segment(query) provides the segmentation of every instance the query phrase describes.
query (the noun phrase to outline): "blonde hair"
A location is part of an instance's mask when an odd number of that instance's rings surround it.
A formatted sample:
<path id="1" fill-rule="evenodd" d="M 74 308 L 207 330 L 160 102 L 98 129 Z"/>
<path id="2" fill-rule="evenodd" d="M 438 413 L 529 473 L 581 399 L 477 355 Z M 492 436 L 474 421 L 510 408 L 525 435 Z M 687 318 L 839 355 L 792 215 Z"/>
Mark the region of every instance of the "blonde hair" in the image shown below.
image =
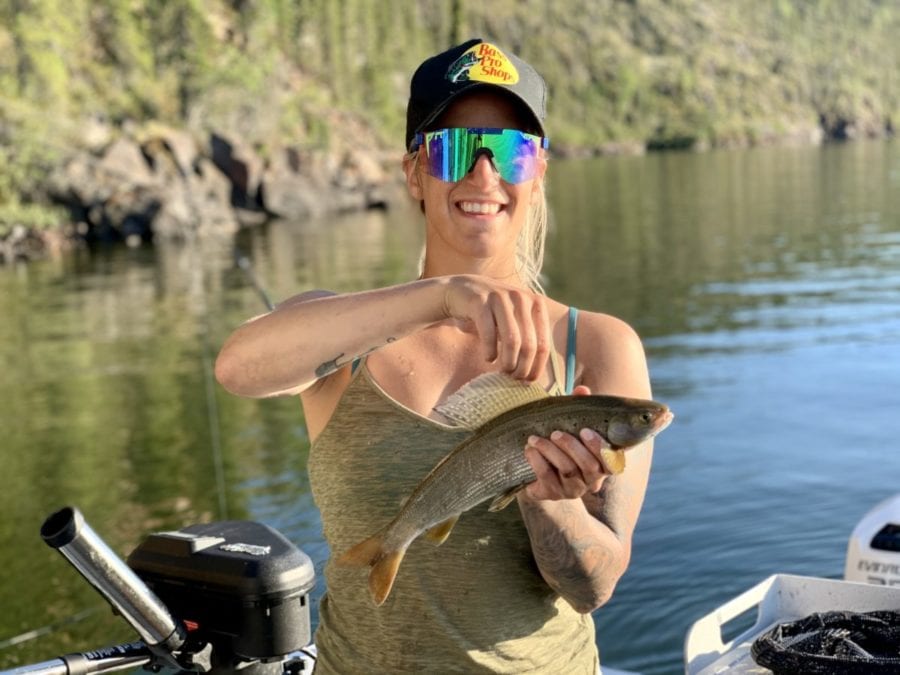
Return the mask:
<path id="1" fill-rule="evenodd" d="M 548 226 L 548 206 L 544 183 L 545 177 L 541 177 L 540 195 L 531 205 L 524 224 L 518 236 L 516 247 L 516 270 L 520 278 L 528 288 L 537 293 L 546 294 L 541 281 Z M 418 169 L 418 148 L 405 156 L 403 160 L 414 162 L 413 171 Z M 420 275 L 424 272 L 425 256 L 425 247 L 424 245 L 419 260 L 418 271 Z M 419 205 L 424 214 L 424 200 Z"/>
<path id="2" fill-rule="evenodd" d="M 548 224 L 548 206 L 543 181 L 541 177 L 540 195 L 531 206 L 525 223 L 518 237 L 516 250 L 517 270 L 521 278 L 532 291 L 539 293 L 545 293 L 541 280 Z"/>

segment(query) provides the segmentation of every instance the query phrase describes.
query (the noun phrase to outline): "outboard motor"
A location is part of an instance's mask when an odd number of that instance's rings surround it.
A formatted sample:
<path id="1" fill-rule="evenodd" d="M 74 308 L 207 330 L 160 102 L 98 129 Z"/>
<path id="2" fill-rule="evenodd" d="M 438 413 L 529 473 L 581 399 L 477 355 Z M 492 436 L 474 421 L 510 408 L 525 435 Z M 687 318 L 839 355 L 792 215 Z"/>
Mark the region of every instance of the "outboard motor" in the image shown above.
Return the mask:
<path id="1" fill-rule="evenodd" d="M 864 516 L 855 528 L 849 540 L 844 577 L 847 581 L 855 581 L 890 586 L 900 587 L 900 493 L 880 503 Z"/>
<path id="2" fill-rule="evenodd" d="M 314 584 L 314 571 L 312 561 L 280 533 L 261 523 L 244 521 L 224 521 L 189 526 L 177 531 L 151 534 L 127 557 L 127 564 L 189 629 L 213 645 L 213 665 L 218 671 L 237 670 L 246 673 L 268 670 L 258 666 L 248 672 L 247 664 L 274 662 L 273 672 L 281 672 L 280 659 L 310 643 L 311 635 L 308 595 Z"/>
<path id="3" fill-rule="evenodd" d="M 84 675 L 140 666 L 156 671 L 164 667 L 179 671 L 232 675 L 270 675 L 311 671 L 309 594 L 316 580 L 311 559 L 277 531 L 263 524 L 245 521 L 227 521 L 187 526 L 181 530 L 151 534 L 129 555 L 126 566 L 85 521 L 78 508 L 67 507 L 51 515 L 42 526 L 42 538 L 58 550 L 140 635 L 141 641 L 61 657 L 11 671 L 33 675 Z"/>

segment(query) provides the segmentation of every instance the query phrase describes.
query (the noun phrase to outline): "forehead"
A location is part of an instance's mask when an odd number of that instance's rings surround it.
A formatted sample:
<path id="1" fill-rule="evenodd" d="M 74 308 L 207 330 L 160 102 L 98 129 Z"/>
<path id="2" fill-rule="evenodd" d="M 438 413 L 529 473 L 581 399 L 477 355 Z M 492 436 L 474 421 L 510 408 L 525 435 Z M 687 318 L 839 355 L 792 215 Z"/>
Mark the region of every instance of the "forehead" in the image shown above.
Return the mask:
<path id="1" fill-rule="evenodd" d="M 488 127 L 513 128 L 529 131 L 535 128 L 532 116 L 523 109 L 523 105 L 508 95 L 490 90 L 478 90 L 464 95 L 452 103 L 437 120 L 436 127 Z"/>

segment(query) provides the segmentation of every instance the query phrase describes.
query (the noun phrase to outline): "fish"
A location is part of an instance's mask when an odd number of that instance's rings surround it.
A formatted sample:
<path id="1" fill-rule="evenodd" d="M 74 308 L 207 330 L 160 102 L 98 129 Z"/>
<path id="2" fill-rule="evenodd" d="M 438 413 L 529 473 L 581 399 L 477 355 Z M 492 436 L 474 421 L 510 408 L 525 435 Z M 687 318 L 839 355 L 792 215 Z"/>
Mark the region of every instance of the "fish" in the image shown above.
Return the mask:
<path id="1" fill-rule="evenodd" d="M 548 437 L 556 429 L 575 435 L 582 429 L 590 428 L 602 435 L 612 447 L 602 451 L 601 457 L 612 473 L 621 473 L 625 467 L 625 450 L 645 442 L 667 427 L 675 417 L 665 404 L 650 400 L 604 395 L 579 395 L 551 396 L 537 383 L 525 384 L 502 373 L 488 373 L 475 378 L 434 409 L 454 425 L 473 432 L 435 465 L 405 501 L 393 520 L 376 533 L 336 557 L 337 565 L 348 567 L 371 567 L 368 582 L 370 594 L 376 606 L 382 605 L 390 593 L 403 558 L 410 544 L 423 533 L 429 542 L 439 546 L 446 540 L 462 513 L 493 497 L 488 511 L 499 511 L 511 503 L 519 491 L 537 478 L 523 453 L 530 435 Z"/>

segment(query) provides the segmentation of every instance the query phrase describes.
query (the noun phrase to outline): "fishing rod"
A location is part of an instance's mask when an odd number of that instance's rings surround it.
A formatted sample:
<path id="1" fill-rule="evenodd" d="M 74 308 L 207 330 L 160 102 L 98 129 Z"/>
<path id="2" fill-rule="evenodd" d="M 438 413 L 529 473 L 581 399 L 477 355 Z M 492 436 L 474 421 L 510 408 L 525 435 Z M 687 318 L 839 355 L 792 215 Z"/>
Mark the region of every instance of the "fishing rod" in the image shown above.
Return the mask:
<path id="1" fill-rule="evenodd" d="M 210 342 L 211 328 L 207 304 L 204 300 L 203 314 L 202 355 L 207 413 L 209 423 L 211 446 L 213 453 L 213 462 L 219 502 L 219 513 L 222 518 L 227 518 L 228 508 L 225 487 L 224 462 L 222 450 L 220 416 L 215 392 L 212 348 Z M 274 304 L 254 273 L 250 259 L 236 246 L 233 253 L 235 263 L 258 294 L 269 311 L 274 310 Z"/>
<path id="2" fill-rule="evenodd" d="M 234 248 L 234 257 L 236 266 L 241 269 L 247 279 L 256 291 L 269 311 L 272 311 L 275 307 L 266 291 L 258 280 L 253 270 L 251 260 L 237 247 Z"/>

